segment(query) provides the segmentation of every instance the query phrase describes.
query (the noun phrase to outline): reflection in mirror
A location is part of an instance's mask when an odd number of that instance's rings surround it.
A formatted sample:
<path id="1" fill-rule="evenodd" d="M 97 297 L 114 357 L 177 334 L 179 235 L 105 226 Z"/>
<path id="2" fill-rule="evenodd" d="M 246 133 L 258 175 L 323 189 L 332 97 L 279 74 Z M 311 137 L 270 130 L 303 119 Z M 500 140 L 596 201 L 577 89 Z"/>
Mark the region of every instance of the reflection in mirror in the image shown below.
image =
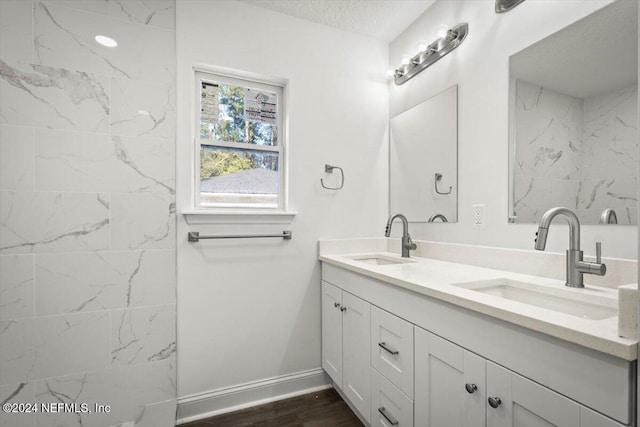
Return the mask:
<path id="1" fill-rule="evenodd" d="M 582 224 L 612 223 L 610 210 L 614 212 L 619 224 L 637 224 L 638 151 L 637 94 L 637 1 L 619 0 L 510 57 L 510 222 L 537 223 L 544 212 L 552 207 L 563 206 L 575 211 Z"/>
<path id="2" fill-rule="evenodd" d="M 410 222 L 457 222 L 457 86 L 452 86 L 431 98 L 392 118 L 390 122 L 390 213 L 400 212 L 404 214 Z"/>

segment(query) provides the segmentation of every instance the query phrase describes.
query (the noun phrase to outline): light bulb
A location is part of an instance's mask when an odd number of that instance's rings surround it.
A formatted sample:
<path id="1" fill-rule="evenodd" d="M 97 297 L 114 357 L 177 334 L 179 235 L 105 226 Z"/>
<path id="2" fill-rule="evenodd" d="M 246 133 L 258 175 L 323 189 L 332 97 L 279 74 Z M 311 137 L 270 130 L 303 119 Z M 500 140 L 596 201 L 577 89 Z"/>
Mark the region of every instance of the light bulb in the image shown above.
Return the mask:
<path id="1" fill-rule="evenodd" d="M 402 56 L 402 59 L 401 64 L 404 65 L 408 65 L 411 59 L 410 55 L 406 54 Z"/>
<path id="2" fill-rule="evenodd" d="M 425 40 L 420 40 L 417 45 L 417 49 L 419 53 L 426 51 L 429 45 L 429 43 Z"/>
<path id="3" fill-rule="evenodd" d="M 109 48 L 117 47 L 117 42 L 113 39 L 109 37 L 102 35 L 96 35 L 95 37 L 95 41 L 100 44 L 106 47 L 111 47 Z"/>
<path id="4" fill-rule="evenodd" d="M 450 29 L 450 27 L 449 26 L 445 24 L 442 24 L 437 27 L 436 28 L 436 36 L 438 39 L 442 39 L 446 37 Z"/>

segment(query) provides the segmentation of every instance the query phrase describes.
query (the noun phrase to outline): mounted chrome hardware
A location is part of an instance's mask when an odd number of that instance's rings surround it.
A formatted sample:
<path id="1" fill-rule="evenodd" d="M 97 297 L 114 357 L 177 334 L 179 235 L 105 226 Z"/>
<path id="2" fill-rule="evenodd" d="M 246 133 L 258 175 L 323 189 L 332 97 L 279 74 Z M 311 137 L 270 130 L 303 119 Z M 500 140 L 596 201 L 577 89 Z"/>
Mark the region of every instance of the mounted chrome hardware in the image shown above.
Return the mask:
<path id="1" fill-rule="evenodd" d="M 466 390 L 469 394 L 473 394 L 477 389 L 477 385 L 475 384 L 468 383 L 464 385 Z"/>
<path id="2" fill-rule="evenodd" d="M 488 400 L 489 405 L 493 408 L 498 408 L 502 403 L 500 398 L 498 397 L 489 397 Z"/>
<path id="3" fill-rule="evenodd" d="M 396 85 L 401 85 L 403 84 L 457 48 L 464 40 L 468 34 L 469 28 L 468 23 L 462 23 L 447 31 L 445 36 L 439 38 L 430 44 L 424 49 L 408 60 L 408 62 L 396 69 L 394 73 L 394 80 Z"/>
<path id="4" fill-rule="evenodd" d="M 401 256 L 407 258 L 411 255 L 409 251 L 417 249 L 417 245 L 413 243 L 410 236 L 408 232 L 408 221 L 404 215 L 400 214 L 396 214 L 388 218 L 385 230 L 385 237 L 390 237 L 391 230 L 393 222 L 397 217 L 402 221 L 403 225 L 402 248 L 402 252 Z"/>
<path id="5" fill-rule="evenodd" d="M 525 0 L 495 0 L 495 12 L 498 13 L 503 13 L 509 11 L 517 6 Z"/>
<path id="6" fill-rule="evenodd" d="M 614 210 L 610 208 L 606 208 L 602 213 L 600 217 L 599 222 L 601 224 L 618 224 L 617 216 Z"/>
<path id="7" fill-rule="evenodd" d="M 335 308 L 337 308 L 341 306 L 341 304 L 337 302 L 335 302 L 334 305 Z"/>
<path id="8" fill-rule="evenodd" d="M 337 169 L 340 171 L 341 175 L 341 182 L 339 186 L 340 187 L 329 187 L 324 185 L 323 179 L 321 179 L 321 186 L 326 189 L 333 190 L 339 190 L 343 188 L 344 184 L 344 173 L 342 168 L 337 166 L 333 166 L 328 164 L 325 164 L 325 173 L 333 173 L 333 169 Z"/>
<path id="9" fill-rule="evenodd" d="M 601 246 L 596 243 L 597 263 L 583 262 L 583 252 L 580 248 L 580 223 L 578 218 L 575 213 L 568 209 L 563 207 L 556 207 L 545 212 L 541 219 L 538 230 L 536 233 L 535 246 L 536 251 L 545 249 L 550 223 L 556 216 L 561 215 L 565 217 L 569 224 L 569 248 L 566 252 L 566 286 L 580 288 L 584 288 L 583 274 L 593 274 L 601 276 L 606 275 L 606 265 L 601 263 L 600 251 Z"/>
<path id="10" fill-rule="evenodd" d="M 438 187 L 438 183 L 443 177 L 444 176 L 440 173 L 435 173 L 435 182 L 434 180 L 435 189 L 436 193 L 440 195 L 446 195 L 451 194 L 452 190 L 452 186 L 449 186 L 449 188 L 448 192 L 443 192 L 439 191 Z"/>
<path id="11" fill-rule="evenodd" d="M 400 351 L 396 350 L 395 350 L 387 346 L 388 345 L 384 342 L 381 342 L 377 345 L 392 355 L 398 355 Z"/>
<path id="12" fill-rule="evenodd" d="M 342 312 L 345 312 L 347 309 L 347 307 L 344 307 L 344 306 L 340 308 L 341 313 Z"/>
<path id="13" fill-rule="evenodd" d="M 443 222 L 448 222 L 447 218 L 442 214 L 433 214 L 428 220 L 428 222 L 435 222 L 436 219 L 440 219 Z"/>
<path id="14" fill-rule="evenodd" d="M 188 241 L 193 243 L 203 239 L 230 239 L 253 238 L 281 238 L 285 240 L 292 240 L 292 231 L 285 230 L 280 234 L 265 234 L 243 235 L 200 235 L 199 232 L 188 232 Z"/>
<path id="15" fill-rule="evenodd" d="M 398 420 L 397 420 L 388 414 L 387 414 L 385 409 L 384 407 L 380 407 L 379 409 L 378 407 L 378 412 L 392 425 L 397 425 L 399 424 Z"/>

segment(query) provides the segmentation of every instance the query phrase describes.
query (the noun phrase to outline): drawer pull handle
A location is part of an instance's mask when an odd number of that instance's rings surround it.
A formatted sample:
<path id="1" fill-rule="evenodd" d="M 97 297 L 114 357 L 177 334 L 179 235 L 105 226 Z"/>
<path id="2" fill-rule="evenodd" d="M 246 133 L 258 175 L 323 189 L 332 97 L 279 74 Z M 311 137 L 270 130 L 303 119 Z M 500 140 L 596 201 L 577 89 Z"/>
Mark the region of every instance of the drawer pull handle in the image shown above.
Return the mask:
<path id="1" fill-rule="evenodd" d="M 468 383 L 464 385 L 466 390 L 469 394 L 473 394 L 477 389 L 477 385 L 475 384 Z"/>
<path id="2" fill-rule="evenodd" d="M 340 308 L 341 312 L 345 312 L 347 309 L 347 307 L 344 307 L 344 306 Z"/>
<path id="3" fill-rule="evenodd" d="M 488 400 L 489 405 L 493 408 L 498 408 L 501 404 L 502 403 L 500 398 L 498 397 L 489 397 Z"/>
<path id="4" fill-rule="evenodd" d="M 392 417 L 386 413 L 386 411 L 384 407 L 380 407 L 379 409 L 378 407 L 378 412 L 392 425 L 397 425 L 400 423 Z"/>
<path id="5" fill-rule="evenodd" d="M 378 343 L 379 346 L 380 347 L 392 355 L 398 355 L 399 353 L 399 351 L 388 347 L 385 342 L 382 342 Z"/>
<path id="6" fill-rule="evenodd" d="M 334 307 L 336 308 L 340 307 L 341 304 L 338 302 L 334 302 Z"/>

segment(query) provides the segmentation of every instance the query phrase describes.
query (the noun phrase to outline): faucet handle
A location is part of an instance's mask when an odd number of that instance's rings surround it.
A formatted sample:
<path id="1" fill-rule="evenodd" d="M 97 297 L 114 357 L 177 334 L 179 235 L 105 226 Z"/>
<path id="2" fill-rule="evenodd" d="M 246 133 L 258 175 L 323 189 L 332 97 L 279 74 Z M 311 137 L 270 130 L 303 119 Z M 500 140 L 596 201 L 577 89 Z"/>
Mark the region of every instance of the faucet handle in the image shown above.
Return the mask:
<path id="1" fill-rule="evenodd" d="M 601 249 L 602 247 L 601 242 L 596 242 L 596 263 L 600 264 L 601 262 Z"/>

